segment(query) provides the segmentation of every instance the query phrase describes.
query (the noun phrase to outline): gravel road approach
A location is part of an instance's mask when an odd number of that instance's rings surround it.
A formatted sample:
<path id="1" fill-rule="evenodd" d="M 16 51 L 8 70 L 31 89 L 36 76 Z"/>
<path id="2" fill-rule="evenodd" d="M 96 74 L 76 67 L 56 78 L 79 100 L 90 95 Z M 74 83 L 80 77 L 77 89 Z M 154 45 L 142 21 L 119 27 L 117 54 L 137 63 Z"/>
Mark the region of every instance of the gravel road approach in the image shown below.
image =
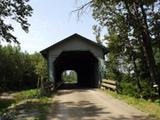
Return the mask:
<path id="1" fill-rule="evenodd" d="M 122 101 L 116 99 L 109 95 L 107 95 L 101 91 L 96 89 L 73 89 L 69 90 L 59 90 L 57 94 L 54 98 L 54 102 L 55 101 L 53 105 L 49 111 L 48 118 L 48 120 L 154 120 L 150 118 L 149 118 L 146 113 L 144 113 L 129 105 Z"/>

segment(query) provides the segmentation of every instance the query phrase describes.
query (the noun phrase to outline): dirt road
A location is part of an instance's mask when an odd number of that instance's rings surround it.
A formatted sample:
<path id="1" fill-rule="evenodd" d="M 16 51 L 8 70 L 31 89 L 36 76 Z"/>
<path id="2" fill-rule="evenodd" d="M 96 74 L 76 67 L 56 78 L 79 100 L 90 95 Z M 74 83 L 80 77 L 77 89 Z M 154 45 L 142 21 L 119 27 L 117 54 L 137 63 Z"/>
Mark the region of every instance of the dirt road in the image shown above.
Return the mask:
<path id="1" fill-rule="evenodd" d="M 51 108 L 48 115 L 48 120 L 151 120 L 146 114 L 130 106 L 123 102 L 116 99 L 109 95 L 107 95 L 102 92 L 98 90 L 93 90 L 85 89 L 87 90 L 76 89 L 78 90 L 72 89 L 74 90 L 62 90 L 58 91 L 58 95 L 56 95 L 54 99 L 55 101 L 55 103 Z"/>

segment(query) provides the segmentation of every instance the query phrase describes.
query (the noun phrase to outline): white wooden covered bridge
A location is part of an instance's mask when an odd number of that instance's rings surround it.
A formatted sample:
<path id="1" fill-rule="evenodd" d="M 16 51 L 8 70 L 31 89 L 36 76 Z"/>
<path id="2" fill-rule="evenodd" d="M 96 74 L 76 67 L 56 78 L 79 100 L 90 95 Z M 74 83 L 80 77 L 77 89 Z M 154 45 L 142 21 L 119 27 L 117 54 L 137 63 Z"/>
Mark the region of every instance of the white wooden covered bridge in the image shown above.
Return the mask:
<path id="1" fill-rule="evenodd" d="M 55 44 L 54 44 L 47 48 L 41 51 L 41 54 L 45 57 L 48 62 L 48 66 L 49 78 L 50 81 L 54 82 L 55 88 L 61 81 L 62 83 L 62 75 L 63 71 L 68 70 L 72 70 L 76 71 L 77 75 L 77 81 L 78 86 L 85 87 L 99 87 L 102 79 L 103 79 L 105 68 L 104 59 L 104 55 L 108 53 L 108 49 L 105 47 L 80 35 L 78 34 L 74 34 L 70 36 Z"/>

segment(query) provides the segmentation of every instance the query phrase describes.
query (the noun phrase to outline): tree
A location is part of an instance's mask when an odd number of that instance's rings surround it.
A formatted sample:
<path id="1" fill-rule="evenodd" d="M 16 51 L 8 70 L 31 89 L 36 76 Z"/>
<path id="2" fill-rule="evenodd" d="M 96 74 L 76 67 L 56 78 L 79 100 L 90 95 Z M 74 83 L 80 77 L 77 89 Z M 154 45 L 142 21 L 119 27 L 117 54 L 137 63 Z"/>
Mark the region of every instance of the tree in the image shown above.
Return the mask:
<path id="1" fill-rule="evenodd" d="M 0 3 L 0 41 L 12 42 L 12 41 L 16 43 L 19 43 L 16 38 L 13 34 L 12 31 L 14 31 L 13 25 L 12 25 L 14 21 L 20 24 L 22 29 L 26 32 L 28 32 L 28 28 L 30 25 L 27 20 L 27 18 L 31 16 L 33 10 L 31 6 L 28 4 L 29 0 L 1 0 Z M 6 20 L 11 20 L 12 22 L 10 23 Z"/>
<path id="2" fill-rule="evenodd" d="M 37 53 L 31 54 L 31 55 L 26 52 L 21 52 L 21 50 L 20 46 L 14 46 L 9 45 L 5 46 L 0 46 L 0 83 L 0 92 L 6 90 L 21 90 L 25 89 L 36 88 L 37 87 L 37 83 L 38 81 L 39 85 L 38 87 L 42 87 L 42 85 L 47 78 L 47 66 L 46 62 L 41 55 L 42 54 Z"/>
<path id="3" fill-rule="evenodd" d="M 38 80 L 37 87 L 41 89 L 40 90 L 41 95 L 45 95 L 49 93 L 46 93 L 45 88 L 45 84 L 48 79 L 47 63 L 45 59 L 43 58 L 41 54 L 37 53 L 33 53 L 35 54 L 31 55 L 32 64 L 34 65 L 34 71 L 38 78 Z"/>
<path id="4" fill-rule="evenodd" d="M 136 46 L 143 49 L 141 54 L 144 54 L 145 62 L 146 60 L 148 70 L 150 77 L 150 85 L 153 86 L 154 84 L 158 84 L 159 88 L 159 95 L 160 93 L 160 80 L 158 80 L 158 76 L 156 68 L 155 60 L 153 52 L 153 49 L 152 42 L 154 38 L 155 34 L 151 34 L 151 30 L 150 29 L 154 27 L 154 24 L 152 24 L 152 21 L 154 21 L 154 17 L 150 16 L 151 14 L 156 16 L 159 12 L 155 10 L 155 7 L 159 8 L 159 3 L 156 3 L 158 2 L 152 0 L 148 1 L 131 1 L 121 0 L 117 1 L 113 0 L 108 1 L 102 0 L 96 0 L 98 1 L 93 1 L 91 6 L 93 9 L 93 16 L 99 23 L 99 25 L 103 27 L 106 26 L 117 34 L 125 42 L 124 46 L 129 47 L 130 51 L 129 54 L 131 55 L 133 63 L 135 70 L 133 71 L 137 72 L 135 55 L 134 55 L 137 50 L 136 51 Z M 139 44 L 135 45 L 135 43 L 136 42 Z"/>
<path id="5" fill-rule="evenodd" d="M 92 10 L 92 15 L 94 19 L 98 22 L 97 31 L 94 26 L 94 32 L 100 32 L 103 31 L 98 28 L 104 29 L 104 28 L 108 30 L 104 37 L 104 40 L 107 40 L 109 46 L 111 52 L 110 59 L 114 60 L 118 65 L 118 71 L 121 71 L 127 69 L 131 72 L 130 76 L 136 76 L 138 85 L 141 77 L 142 78 L 144 70 L 146 76 L 149 81 L 151 89 L 156 83 L 159 87 L 159 96 L 160 94 L 160 79 L 158 75 L 159 68 L 157 68 L 158 63 L 156 58 L 158 57 L 160 53 L 158 52 L 160 47 L 159 46 L 159 33 L 160 15 L 160 11 L 156 9 L 160 7 L 160 1 L 150 0 L 130 0 L 132 1 L 124 0 L 91 0 L 91 1 L 77 9 L 78 11 L 86 7 L 90 6 Z M 99 38 L 99 33 L 97 33 L 95 37 Z M 108 41 L 109 40 L 115 40 L 114 43 L 112 41 Z M 149 79 L 148 77 L 146 73 L 149 73 Z M 123 71 L 123 73 L 127 73 L 125 72 Z M 134 74 L 132 73 L 134 70 Z M 139 88 L 141 87 L 139 84 Z"/>

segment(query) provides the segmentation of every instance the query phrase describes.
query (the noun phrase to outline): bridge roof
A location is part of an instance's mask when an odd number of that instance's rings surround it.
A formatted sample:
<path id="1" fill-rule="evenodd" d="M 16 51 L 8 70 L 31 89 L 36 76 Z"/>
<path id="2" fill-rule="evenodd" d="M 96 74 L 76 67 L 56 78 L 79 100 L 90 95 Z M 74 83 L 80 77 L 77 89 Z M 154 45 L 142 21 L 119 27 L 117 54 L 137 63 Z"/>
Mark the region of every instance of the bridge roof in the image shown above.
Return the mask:
<path id="1" fill-rule="evenodd" d="M 89 42 L 87 43 L 94 45 L 92 46 L 96 46 L 100 48 L 101 48 L 104 53 L 105 54 L 109 52 L 109 50 L 104 46 L 91 40 L 76 33 L 72 35 L 54 44 L 48 47 L 41 51 L 39 52 L 44 56 L 46 56 L 49 50 L 56 47 L 61 44 L 62 44 L 67 41 L 71 39 L 78 38 L 81 40 L 84 40 L 85 42 Z"/>

